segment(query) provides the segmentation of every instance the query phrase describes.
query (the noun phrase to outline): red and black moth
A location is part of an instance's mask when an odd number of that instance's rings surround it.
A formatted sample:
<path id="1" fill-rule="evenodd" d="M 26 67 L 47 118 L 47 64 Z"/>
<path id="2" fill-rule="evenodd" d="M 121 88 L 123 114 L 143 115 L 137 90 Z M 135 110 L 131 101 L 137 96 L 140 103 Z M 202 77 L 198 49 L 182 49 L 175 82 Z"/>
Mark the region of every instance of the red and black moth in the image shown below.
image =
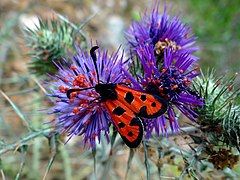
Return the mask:
<path id="1" fill-rule="evenodd" d="M 93 60 L 96 71 L 97 78 L 98 82 L 95 86 L 87 88 L 81 89 L 69 89 L 66 94 L 69 99 L 71 98 L 71 93 L 78 91 L 81 91 L 94 88 L 96 92 L 101 96 L 95 100 L 99 100 L 99 103 L 103 103 L 103 105 L 106 109 L 111 117 L 115 127 L 121 136 L 126 145 L 131 148 L 136 148 L 141 143 L 143 136 L 143 125 L 141 121 L 140 117 L 149 119 L 158 117 L 165 113 L 168 106 L 166 101 L 162 98 L 158 96 L 145 93 L 137 91 L 123 84 L 125 83 L 100 83 L 98 71 L 96 63 L 97 59 L 95 52 L 95 50 L 99 48 L 98 46 L 93 46 L 90 51 L 90 54 Z"/>

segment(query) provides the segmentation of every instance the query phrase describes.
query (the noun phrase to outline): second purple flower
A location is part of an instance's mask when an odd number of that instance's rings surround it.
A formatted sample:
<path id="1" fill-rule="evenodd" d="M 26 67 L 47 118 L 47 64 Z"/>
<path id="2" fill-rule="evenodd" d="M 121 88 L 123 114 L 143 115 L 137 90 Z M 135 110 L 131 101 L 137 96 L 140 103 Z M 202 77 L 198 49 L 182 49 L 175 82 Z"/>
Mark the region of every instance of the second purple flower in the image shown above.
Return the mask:
<path id="1" fill-rule="evenodd" d="M 196 72 L 198 69 L 198 67 L 194 67 L 195 61 L 188 53 L 177 55 L 174 49 L 170 48 L 165 51 L 163 59 L 164 60 L 163 64 L 158 64 L 154 51 L 154 48 L 152 44 L 142 44 L 137 50 L 137 56 L 142 68 L 143 73 L 140 75 L 138 74 L 136 79 L 132 78 L 130 74 L 126 71 L 124 71 L 126 76 L 130 79 L 135 89 L 164 98 L 168 104 L 167 115 L 163 115 L 159 117 L 154 120 L 145 120 L 147 131 L 147 138 L 149 138 L 153 130 L 155 129 L 157 135 L 160 135 L 160 132 L 168 134 L 168 123 L 172 132 L 178 132 L 180 128 L 175 114 L 175 107 L 183 113 L 187 117 L 194 122 L 197 116 L 199 115 L 194 112 L 193 108 L 197 106 L 203 106 L 203 99 L 199 97 L 196 93 L 191 90 L 190 86 L 194 77 L 199 76 Z"/>
<path id="2" fill-rule="evenodd" d="M 167 10 L 166 5 L 162 14 L 160 14 L 159 9 L 159 4 L 160 3 L 156 2 L 149 16 L 145 13 L 143 17 L 141 18 L 139 22 L 133 22 L 130 27 L 126 33 L 126 37 L 131 50 L 135 54 L 141 43 L 147 44 L 151 44 L 154 48 L 154 52 L 156 56 L 162 57 L 165 51 L 170 47 L 179 54 L 189 53 L 192 59 L 196 60 L 199 58 L 191 53 L 195 52 L 195 51 L 199 50 L 199 47 L 194 45 L 196 38 L 192 33 L 190 26 L 187 25 L 181 22 L 181 19 L 177 16 L 171 17 L 168 13 L 167 15 Z"/>

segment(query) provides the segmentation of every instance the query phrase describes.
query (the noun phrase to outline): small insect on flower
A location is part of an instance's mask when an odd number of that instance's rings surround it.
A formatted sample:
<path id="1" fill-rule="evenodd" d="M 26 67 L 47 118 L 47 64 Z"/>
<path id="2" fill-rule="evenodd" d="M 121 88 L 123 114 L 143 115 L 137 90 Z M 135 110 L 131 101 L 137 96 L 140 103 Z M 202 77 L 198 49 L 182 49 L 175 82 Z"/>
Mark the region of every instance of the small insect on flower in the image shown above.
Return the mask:
<path id="1" fill-rule="evenodd" d="M 162 115 L 166 111 L 168 106 L 166 102 L 163 98 L 153 95 L 137 91 L 131 88 L 126 86 L 128 83 L 103 83 L 99 76 L 97 62 L 97 58 L 95 52 L 95 50 L 99 48 L 98 46 L 91 47 L 90 53 L 95 67 L 97 79 L 97 83 L 95 85 L 86 87 L 81 89 L 77 88 L 69 89 L 66 92 L 67 98 L 71 99 L 77 96 L 82 91 L 93 89 L 100 95 L 94 99 L 89 102 L 90 104 L 95 103 L 99 104 L 99 103 L 103 104 L 103 105 L 109 114 L 115 127 L 128 147 L 135 148 L 141 143 L 143 135 L 143 126 L 141 121 L 139 117 L 148 118 L 155 118 Z"/>

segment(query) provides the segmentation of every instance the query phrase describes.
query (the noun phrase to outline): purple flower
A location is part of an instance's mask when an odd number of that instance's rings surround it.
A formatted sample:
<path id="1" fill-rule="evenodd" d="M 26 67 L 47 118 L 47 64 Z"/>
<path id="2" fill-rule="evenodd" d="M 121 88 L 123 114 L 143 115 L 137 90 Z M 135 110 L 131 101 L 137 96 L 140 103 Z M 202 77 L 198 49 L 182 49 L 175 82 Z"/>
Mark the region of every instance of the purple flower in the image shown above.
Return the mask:
<path id="1" fill-rule="evenodd" d="M 85 147 L 88 143 L 93 150 L 96 145 L 96 139 L 100 144 L 101 135 L 104 135 L 109 143 L 109 123 L 111 120 L 107 111 L 98 100 L 99 95 L 94 88 L 73 92 L 71 94 L 71 98 L 69 99 L 66 94 L 69 89 L 81 89 L 93 87 L 98 83 L 96 71 L 93 61 L 88 53 L 83 52 L 80 48 L 77 48 L 77 54 L 74 56 L 69 55 L 71 60 L 70 64 L 63 58 L 64 65 L 60 63 L 56 64 L 59 70 L 59 74 L 52 76 L 53 82 L 48 82 L 51 92 L 48 96 L 56 98 L 55 104 L 50 113 L 57 114 L 58 118 L 56 124 L 57 133 L 62 133 L 67 132 L 70 140 L 73 135 L 83 136 L 84 140 L 84 145 Z M 103 51 L 102 54 L 99 49 L 97 52 L 97 64 L 99 75 L 100 83 L 114 83 L 125 82 L 126 80 L 121 72 L 121 68 L 126 68 L 127 63 L 123 62 L 123 56 L 118 55 L 119 50 L 109 56 L 107 51 Z"/>
<path id="2" fill-rule="evenodd" d="M 191 90 L 190 85 L 192 83 L 192 79 L 198 75 L 195 71 L 199 69 L 195 67 L 191 64 L 194 64 L 196 60 L 192 56 L 187 53 L 177 54 L 173 48 L 166 49 L 163 57 L 164 61 L 163 64 L 159 64 L 156 59 L 154 51 L 154 46 L 151 44 L 140 44 L 140 46 L 136 52 L 139 60 L 142 66 L 143 72 L 142 76 L 137 74 L 138 81 L 131 77 L 131 75 L 126 71 L 124 71 L 126 75 L 130 80 L 133 84 L 134 88 L 140 91 L 144 91 L 148 93 L 157 95 L 162 97 L 168 102 L 169 106 L 166 114 L 153 120 L 145 120 L 147 131 L 147 138 L 150 138 L 151 132 L 155 129 L 157 136 L 161 132 L 167 135 L 168 123 L 173 133 L 179 131 L 179 125 L 175 113 L 176 108 L 182 112 L 188 118 L 194 122 L 197 115 L 193 110 L 194 107 L 203 105 L 202 98 L 198 97 L 196 93 Z"/>
<path id="3" fill-rule="evenodd" d="M 191 28 L 185 24 L 181 22 L 181 19 L 177 16 L 170 17 L 167 13 L 166 7 L 165 5 L 163 14 L 159 14 L 159 4 L 157 0 L 149 16 L 145 13 L 139 22 L 133 22 L 130 27 L 126 34 L 127 41 L 134 55 L 142 43 L 148 44 L 152 44 L 154 47 L 154 53 L 160 57 L 163 57 L 163 53 L 170 47 L 172 48 L 174 52 L 176 51 L 181 54 L 189 53 L 192 59 L 196 60 L 199 58 L 191 54 L 196 51 L 200 48 L 194 45 L 196 39 L 191 32 Z"/>

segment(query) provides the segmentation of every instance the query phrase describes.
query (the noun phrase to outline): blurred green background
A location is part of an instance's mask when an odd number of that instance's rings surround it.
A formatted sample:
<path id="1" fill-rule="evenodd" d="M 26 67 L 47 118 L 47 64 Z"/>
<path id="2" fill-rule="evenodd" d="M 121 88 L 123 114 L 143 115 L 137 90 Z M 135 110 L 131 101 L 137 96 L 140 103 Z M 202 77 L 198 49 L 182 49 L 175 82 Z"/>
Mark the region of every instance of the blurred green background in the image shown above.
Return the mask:
<path id="1" fill-rule="evenodd" d="M 127 29 L 133 19 L 138 20 L 140 15 L 152 7 L 154 1 L 135 0 L 124 0 L 117 2 L 112 0 L 100 1 L 84 0 L 80 1 L 74 0 L 70 1 L 50 0 L 37 1 L 25 0 L 20 1 L 16 0 L 0 0 L 0 89 L 11 99 L 12 105 L 1 93 L 0 98 L 0 167 L 1 173 L 0 177 L 10 179 L 16 178 L 25 179 L 42 179 L 47 172 L 46 179 L 95 179 L 94 173 L 92 154 L 87 148 L 83 149 L 80 137 L 76 137 L 66 145 L 62 144 L 56 145 L 54 140 L 47 141 L 43 134 L 34 134 L 37 135 L 25 144 L 29 146 L 21 146 L 20 152 L 13 150 L 18 148 L 17 142 L 30 134 L 29 125 L 35 128 L 46 128 L 50 125 L 43 124 L 54 118 L 39 110 L 49 106 L 43 90 L 39 83 L 41 79 L 38 77 L 30 76 L 27 69 L 27 62 L 31 61 L 27 54 L 29 49 L 25 46 L 25 42 L 22 34 L 19 28 L 25 24 L 30 25 L 38 17 L 45 19 L 49 19 L 54 18 L 54 11 L 68 17 L 70 21 L 79 24 L 88 17 L 97 11 L 97 15 L 84 27 L 83 31 L 88 39 L 93 41 L 98 40 L 99 44 L 104 47 L 115 51 L 120 45 L 126 43 L 122 32 Z M 173 1 L 166 1 L 169 12 L 172 7 L 172 13 L 183 15 L 183 21 L 192 26 L 192 31 L 198 38 L 196 44 L 200 46 L 202 50 L 197 53 L 200 58 L 199 63 L 202 68 L 205 69 L 214 67 L 219 75 L 226 74 L 231 75 L 240 71 L 240 0 L 211 0 L 207 1 L 195 0 Z M 99 161 L 97 175 L 99 180 L 107 174 L 109 179 L 124 179 L 129 152 L 126 148 L 118 151 L 116 157 L 109 162 L 108 151 L 97 152 L 97 160 Z M 128 179 L 145 179 L 144 160 L 144 155 L 140 148 L 134 158 L 131 169 L 129 170 Z M 177 176 L 181 173 L 181 169 L 184 165 L 181 159 L 176 159 L 174 163 L 169 163 L 171 157 L 162 160 L 163 166 L 162 175 L 170 178 Z M 203 178 L 222 178 L 224 174 L 219 171 L 206 171 Z M 151 157 L 152 177 L 157 178 L 157 169 L 154 165 L 158 164 L 155 159 L 156 153 L 155 149 Z M 189 142 L 183 138 L 179 137 L 178 142 L 181 142 L 180 146 L 186 146 Z M 10 150 L 5 153 L 6 144 L 11 144 L 15 143 L 13 147 L 7 146 Z M 54 161 L 48 173 L 48 165 L 53 159 Z M 164 2 L 160 1 L 161 6 L 159 10 L 163 10 Z M 169 138 L 168 141 L 175 142 L 176 138 Z M 239 172 L 240 165 L 235 167 L 237 172 Z M 64 142 L 65 136 L 59 138 Z M 239 87 L 240 80 L 236 79 Z M 53 156 L 56 150 L 57 156 Z"/>
<path id="2" fill-rule="evenodd" d="M 215 1 L 213 0 L 204 2 L 199 0 L 195 1 L 190 1 L 186 4 L 190 5 L 187 9 L 188 15 L 186 18 L 188 23 L 192 24 L 193 32 L 199 37 L 198 42 L 202 49 L 200 53 L 201 60 L 200 62 L 203 67 L 214 67 L 219 74 L 223 74 L 227 72 L 232 73 L 239 72 L 240 68 L 240 63 L 239 59 L 240 51 L 239 52 L 240 46 L 240 23 L 239 19 L 240 15 L 240 2 L 236 0 L 237 1 L 231 1 L 223 0 Z"/>

